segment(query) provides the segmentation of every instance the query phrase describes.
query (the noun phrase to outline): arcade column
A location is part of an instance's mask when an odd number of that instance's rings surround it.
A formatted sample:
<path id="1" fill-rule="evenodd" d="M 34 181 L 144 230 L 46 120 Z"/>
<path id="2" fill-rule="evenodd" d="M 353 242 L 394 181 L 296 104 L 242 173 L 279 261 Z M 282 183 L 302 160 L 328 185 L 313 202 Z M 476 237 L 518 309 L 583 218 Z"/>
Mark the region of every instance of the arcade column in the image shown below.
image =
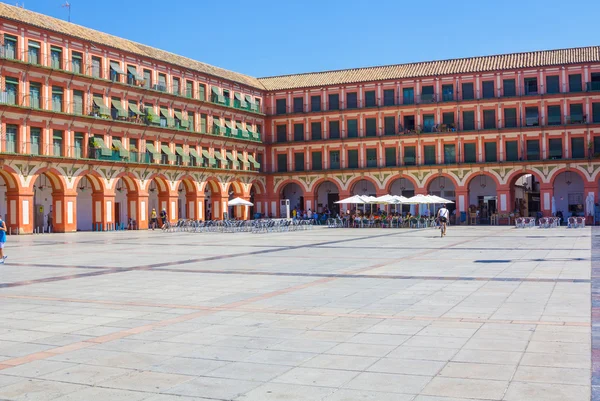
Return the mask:
<path id="1" fill-rule="evenodd" d="M 19 191 L 9 191 L 6 193 L 7 201 L 7 216 L 6 227 L 9 234 L 18 234 L 33 233 L 34 217 L 34 194 L 28 189 L 22 189 Z"/>
<path id="2" fill-rule="evenodd" d="M 127 196 L 127 200 L 128 216 L 135 221 L 135 226 L 139 229 L 148 229 L 149 225 L 150 212 L 148 209 L 149 202 L 149 198 L 148 193 L 136 192 L 128 192 Z"/>
<path id="3" fill-rule="evenodd" d="M 53 218 L 53 232 L 76 232 L 77 228 L 76 212 L 77 208 L 77 192 L 53 192 L 52 194 L 53 212 L 52 210 Z"/>

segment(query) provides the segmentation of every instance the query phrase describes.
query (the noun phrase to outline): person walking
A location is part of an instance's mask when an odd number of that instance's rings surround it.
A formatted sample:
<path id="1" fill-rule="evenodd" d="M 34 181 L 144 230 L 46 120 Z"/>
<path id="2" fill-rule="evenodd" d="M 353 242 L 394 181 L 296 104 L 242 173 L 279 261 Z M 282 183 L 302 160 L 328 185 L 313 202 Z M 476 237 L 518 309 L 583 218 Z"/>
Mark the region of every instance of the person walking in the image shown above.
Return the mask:
<path id="1" fill-rule="evenodd" d="M 449 217 L 449 210 L 447 209 L 445 203 L 438 211 L 437 216 L 440 222 L 441 237 L 445 236 L 446 234 L 446 230 L 447 224 Z"/>
<path id="2" fill-rule="evenodd" d="M 160 216 L 162 224 L 161 229 L 165 229 L 168 228 L 167 223 L 167 213 L 165 209 L 163 209 L 160 214 Z"/>
<path id="3" fill-rule="evenodd" d="M 151 227 L 153 231 L 156 228 L 157 224 L 157 214 L 155 208 L 153 208 L 151 214 Z"/>
<path id="4" fill-rule="evenodd" d="M 3 221 L 1 217 L 0 218 L 0 264 L 4 264 L 7 257 L 4 253 L 4 246 L 6 242 L 6 231 L 7 231 L 5 222 Z"/>

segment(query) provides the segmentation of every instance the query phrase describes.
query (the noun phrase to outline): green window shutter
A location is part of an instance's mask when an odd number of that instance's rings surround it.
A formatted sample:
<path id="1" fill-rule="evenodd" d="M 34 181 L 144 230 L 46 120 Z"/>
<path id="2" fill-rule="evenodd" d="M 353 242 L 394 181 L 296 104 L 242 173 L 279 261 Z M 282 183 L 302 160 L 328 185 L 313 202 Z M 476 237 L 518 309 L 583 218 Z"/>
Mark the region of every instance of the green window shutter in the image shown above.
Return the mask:
<path id="1" fill-rule="evenodd" d="M 580 138 L 578 137 L 576 138 L 571 138 L 571 155 L 573 159 L 584 158 L 585 156 L 585 147 L 584 138 Z"/>
<path id="2" fill-rule="evenodd" d="M 322 134 L 321 123 L 319 122 L 312 122 L 311 125 L 311 139 L 314 140 L 318 140 L 322 139 Z"/>
<path id="3" fill-rule="evenodd" d="M 387 135 L 395 135 L 395 117 L 393 116 L 386 116 L 388 117 L 384 117 L 384 134 Z"/>
<path id="4" fill-rule="evenodd" d="M 277 124 L 276 129 L 277 142 L 287 142 L 287 126 L 285 125 L 278 125 Z"/>
<path id="5" fill-rule="evenodd" d="M 312 152 L 312 170 L 322 170 L 322 153 L 320 152 Z"/>
<path id="6" fill-rule="evenodd" d="M 467 131 L 470 130 L 474 130 L 475 128 L 475 118 L 474 111 L 463 111 L 463 130 Z"/>
<path id="7" fill-rule="evenodd" d="M 552 138 L 550 139 L 549 140 L 549 158 L 552 159 L 562 159 L 562 150 L 563 152 L 562 139 L 560 138 Z"/>
<path id="8" fill-rule="evenodd" d="M 332 139 L 339 139 L 340 137 L 340 125 L 339 121 L 329 121 L 329 138 Z"/>
<path id="9" fill-rule="evenodd" d="M 427 165 L 431 165 L 436 164 L 436 158 L 435 145 L 426 145 L 423 147 L 424 153 L 424 164 Z"/>
<path id="10" fill-rule="evenodd" d="M 366 136 L 369 137 L 373 137 L 377 136 L 377 119 L 375 118 L 367 118 L 365 121 L 366 132 Z"/>
<path id="11" fill-rule="evenodd" d="M 517 127 L 517 123 L 518 123 L 517 117 L 516 108 L 508 108 L 504 109 L 504 127 L 507 128 L 513 128 Z"/>
<path id="12" fill-rule="evenodd" d="M 366 157 L 367 167 L 377 167 L 377 153 L 376 149 L 367 149 L 366 152 Z"/>
<path id="13" fill-rule="evenodd" d="M 305 170 L 304 165 L 304 153 L 294 153 L 294 157 L 295 171 L 303 171 Z"/>
<path id="14" fill-rule="evenodd" d="M 349 138 L 354 138 L 358 137 L 358 124 L 357 120 L 353 119 L 355 120 L 347 120 L 347 135 L 345 135 Z"/>
<path id="15" fill-rule="evenodd" d="M 347 153 L 348 161 L 347 159 L 348 167 L 349 168 L 357 168 L 359 167 L 358 158 L 358 150 L 348 150 Z"/>
<path id="16" fill-rule="evenodd" d="M 453 144 L 445 144 L 444 147 L 444 163 L 447 164 L 452 164 L 456 163 L 456 146 Z"/>
<path id="17" fill-rule="evenodd" d="M 404 165 L 416 165 L 416 147 L 414 146 L 408 146 L 404 147 L 404 154 L 403 161 Z"/>
<path id="18" fill-rule="evenodd" d="M 475 163 L 477 162 L 476 145 L 475 143 L 464 143 L 464 162 L 467 163 Z"/>
<path id="19" fill-rule="evenodd" d="M 280 172 L 286 172 L 287 170 L 287 155 L 285 154 L 278 154 L 277 157 L 277 171 Z"/>
<path id="20" fill-rule="evenodd" d="M 519 157 L 518 156 L 518 142 L 516 141 L 506 141 L 505 143 L 506 157 L 506 161 L 518 161 Z"/>
<path id="21" fill-rule="evenodd" d="M 485 156 L 485 161 L 488 162 L 496 162 L 497 160 L 497 146 L 496 142 L 485 142 L 484 144 Z"/>
<path id="22" fill-rule="evenodd" d="M 581 74 L 570 74 L 568 79 L 569 81 L 569 92 L 581 92 L 582 90 L 582 78 Z"/>
<path id="23" fill-rule="evenodd" d="M 396 148 L 385 148 L 385 163 L 386 167 L 395 166 L 397 165 L 396 156 Z"/>
<path id="24" fill-rule="evenodd" d="M 561 106 L 559 105 L 551 105 L 547 106 L 547 125 L 560 125 L 562 121 L 561 116 Z"/>
<path id="25" fill-rule="evenodd" d="M 337 169 L 341 168 L 340 161 L 340 155 L 339 151 L 330 151 L 329 156 L 329 168 L 332 169 Z"/>
<path id="26" fill-rule="evenodd" d="M 365 107 L 375 107 L 376 105 L 376 95 L 375 91 L 366 91 L 365 94 Z"/>
<path id="27" fill-rule="evenodd" d="M 484 129 L 495 129 L 496 127 L 496 123 L 495 110 L 484 110 L 483 112 L 484 124 Z"/>
<path id="28" fill-rule="evenodd" d="M 294 141 L 303 141 L 304 139 L 304 124 L 300 123 L 301 124 L 294 124 L 294 128 L 293 126 L 294 132 Z"/>
<path id="29" fill-rule="evenodd" d="M 527 140 L 526 142 L 527 156 L 527 160 L 539 160 L 540 158 L 540 147 L 539 140 L 535 139 L 537 140 Z"/>

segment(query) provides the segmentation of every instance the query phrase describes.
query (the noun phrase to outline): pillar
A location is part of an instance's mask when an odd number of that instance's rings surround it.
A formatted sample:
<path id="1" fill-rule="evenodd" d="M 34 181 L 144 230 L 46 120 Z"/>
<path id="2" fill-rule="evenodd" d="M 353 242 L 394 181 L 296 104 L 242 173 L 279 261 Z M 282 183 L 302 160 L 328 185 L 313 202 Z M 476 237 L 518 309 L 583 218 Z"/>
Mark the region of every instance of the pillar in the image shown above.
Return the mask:
<path id="1" fill-rule="evenodd" d="M 157 211 L 159 217 L 162 210 L 166 210 L 167 214 L 167 220 L 172 223 L 177 221 L 179 217 L 177 210 L 178 200 L 179 198 L 177 194 L 165 193 L 167 192 L 158 194 L 159 208 L 161 210 Z"/>
<path id="2" fill-rule="evenodd" d="M 514 199 L 512 199 L 512 192 L 509 186 L 501 186 L 497 188 L 497 195 L 498 209 L 500 214 L 506 214 L 511 213 L 514 208 Z"/>
<path id="3" fill-rule="evenodd" d="M 149 197 L 147 192 L 144 193 L 140 192 L 127 192 L 127 209 L 129 218 L 134 219 L 137 229 L 148 229 L 149 226 L 150 210 L 148 210 L 149 201 Z"/>
<path id="4" fill-rule="evenodd" d="M 267 209 L 268 197 L 264 194 L 255 194 L 254 198 L 255 208 L 254 206 L 255 213 L 260 213 L 261 215 L 265 215 Z"/>
<path id="5" fill-rule="evenodd" d="M 7 200 L 7 217 L 6 226 L 8 233 L 14 234 L 17 233 L 19 234 L 32 233 L 34 228 L 34 193 L 29 188 L 18 191 L 13 191 L 9 190 L 6 194 Z"/>
<path id="6" fill-rule="evenodd" d="M 76 192 L 52 192 L 52 201 L 53 209 L 52 213 L 53 221 L 53 232 L 76 232 L 77 228 L 76 213 L 77 196 Z"/>
<path id="7" fill-rule="evenodd" d="M 193 220 L 203 220 L 204 218 L 203 208 L 204 204 L 204 194 L 201 195 L 197 192 L 186 192 L 186 198 L 187 218 Z"/>
<path id="8" fill-rule="evenodd" d="M 540 208 L 542 213 L 544 217 L 550 216 L 552 215 L 551 210 L 551 204 L 552 198 L 554 194 L 554 190 L 551 183 L 540 183 Z"/>
<path id="9" fill-rule="evenodd" d="M 584 203 L 586 220 L 586 224 L 592 225 L 597 223 L 595 221 L 595 205 L 598 201 L 596 193 L 597 193 L 598 189 L 596 182 L 592 182 L 584 181 L 584 200 L 583 198 Z M 587 199 L 591 195 L 593 199 L 593 203 L 594 207 L 588 210 Z"/>
<path id="10" fill-rule="evenodd" d="M 95 230 L 106 231 L 115 229 L 115 193 L 93 192 L 92 197 L 93 229 Z"/>
<path id="11" fill-rule="evenodd" d="M 304 194 L 304 209 L 308 211 L 309 209 L 313 212 L 317 211 L 317 196 L 316 194 L 311 192 L 312 193 L 308 193 Z"/>

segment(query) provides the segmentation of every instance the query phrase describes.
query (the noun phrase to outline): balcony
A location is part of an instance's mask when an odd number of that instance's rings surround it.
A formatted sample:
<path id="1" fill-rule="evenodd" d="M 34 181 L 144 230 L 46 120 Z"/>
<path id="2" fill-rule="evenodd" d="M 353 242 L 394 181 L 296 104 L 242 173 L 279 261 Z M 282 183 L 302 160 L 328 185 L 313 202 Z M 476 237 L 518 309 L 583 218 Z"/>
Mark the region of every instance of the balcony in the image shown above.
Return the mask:
<path id="1" fill-rule="evenodd" d="M 600 91 L 600 82 L 588 82 L 586 85 L 587 92 L 588 91 Z"/>

